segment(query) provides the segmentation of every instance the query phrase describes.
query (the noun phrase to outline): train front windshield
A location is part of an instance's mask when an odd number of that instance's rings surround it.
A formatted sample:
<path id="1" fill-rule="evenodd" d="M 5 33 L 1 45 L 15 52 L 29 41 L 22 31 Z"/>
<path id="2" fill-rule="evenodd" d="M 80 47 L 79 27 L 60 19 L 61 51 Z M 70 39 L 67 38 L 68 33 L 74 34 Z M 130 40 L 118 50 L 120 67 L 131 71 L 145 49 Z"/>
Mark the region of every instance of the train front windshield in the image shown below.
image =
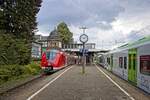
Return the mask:
<path id="1" fill-rule="evenodd" d="M 47 59 L 50 60 L 54 60 L 54 59 L 56 55 L 56 51 L 52 50 L 53 51 L 46 52 Z"/>

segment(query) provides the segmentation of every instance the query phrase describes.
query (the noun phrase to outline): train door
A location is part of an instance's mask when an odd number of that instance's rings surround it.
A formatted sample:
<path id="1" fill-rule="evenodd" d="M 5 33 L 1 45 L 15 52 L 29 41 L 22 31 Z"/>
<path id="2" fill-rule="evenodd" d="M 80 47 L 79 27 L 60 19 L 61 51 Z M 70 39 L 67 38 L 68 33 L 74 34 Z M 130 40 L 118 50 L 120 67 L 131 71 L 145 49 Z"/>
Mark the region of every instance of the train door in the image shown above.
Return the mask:
<path id="1" fill-rule="evenodd" d="M 130 49 L 129 52 L 128 57 L 129 59 L 128 64 L 129 62 L 128 67 L 128 80 L 134 83 L 135 85 L 137 82 L 137 49 Z"/>
<path id="2" fill-rule="evenodd" d="M 127 70 L 127 57 L 125 55 L 123 58 L 123 69 L 122 74 L 123 72 L 123 77 L 126 81 L 128 79 L 127 76 L 128 76 L 127 73 L 128 75 Z"/>

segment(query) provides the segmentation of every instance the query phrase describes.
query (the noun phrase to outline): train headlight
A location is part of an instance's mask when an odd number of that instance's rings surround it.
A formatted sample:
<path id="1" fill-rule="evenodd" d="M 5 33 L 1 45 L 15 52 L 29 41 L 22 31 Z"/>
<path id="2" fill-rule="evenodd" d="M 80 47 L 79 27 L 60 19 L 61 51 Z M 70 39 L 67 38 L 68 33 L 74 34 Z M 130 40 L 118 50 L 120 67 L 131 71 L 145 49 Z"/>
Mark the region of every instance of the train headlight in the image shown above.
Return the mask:
<path id="1" fill-rule="evenodd" d="M 48 63 L 48 66 L 52 65 L 50 64 L 52 63 Z"/>

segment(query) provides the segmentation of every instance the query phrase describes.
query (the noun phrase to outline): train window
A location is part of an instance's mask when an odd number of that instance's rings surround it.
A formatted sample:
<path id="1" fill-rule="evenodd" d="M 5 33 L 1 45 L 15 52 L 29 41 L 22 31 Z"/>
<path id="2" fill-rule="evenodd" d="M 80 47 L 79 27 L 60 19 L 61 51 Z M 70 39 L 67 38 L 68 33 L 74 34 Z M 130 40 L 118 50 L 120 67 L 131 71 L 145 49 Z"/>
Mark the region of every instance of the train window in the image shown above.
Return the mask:
<path id="1" fill-rule="evenodd" d="M 52 58 L 53 52 L 50 52 L 50 56 L 49 59 L 52 60 Z"/>
<path id="2" fill-rule="evenodd" d="M 119 57 L 119 67 L 122 68 L 123 66 L 123 57 Z"/>
<path id="3" fill-rule="evenodd" d="M 150 75 L 150 55 L 142 55 L 144 56 L 140 56 L 140 71 L 141 73 Z"/>
<path id="4" fill-rule="evenodd" d="M 49 59 L 52 60 L 55 58 L 56 52 L 50 52 L 50 56 Z"/>
<path id="5" fill-rule="evenodd" d="M 50 56 L 50 52 L 46 52 L 46 57 L 48 60 Z"/>
<path id="6" fill-rule="evenodd" d="M 124 57 L 124 69 L 128 68 L 127 67 L 127 57 Z"/>
<path id="7" fill-rule="evenodd" d="M 129 54 L 129 64 L 128 62 L 129 65 L 129 69 L 131 69 L 131 54 Z"/>
<path id="8" fill-rule="evenodd" d="M 110 66 L 110 58 L 107 58 L 107 62 Z"/>
<path id="9" fill-rule="evenodd" d="M 113 53 L 111 56 L 111 67 L 113 67 Z"/>

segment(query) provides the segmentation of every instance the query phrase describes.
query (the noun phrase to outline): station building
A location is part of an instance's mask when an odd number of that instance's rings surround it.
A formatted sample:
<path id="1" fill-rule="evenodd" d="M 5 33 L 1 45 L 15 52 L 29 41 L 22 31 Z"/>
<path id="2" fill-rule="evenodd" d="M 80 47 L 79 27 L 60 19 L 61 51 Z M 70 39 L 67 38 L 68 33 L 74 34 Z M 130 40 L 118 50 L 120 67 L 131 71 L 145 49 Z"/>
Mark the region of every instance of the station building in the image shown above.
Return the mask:
<path id="1" fill-rule="evenodd" d="M 51 32 L 50 32 L 49 36 L 35 35 L 35 37 L 36 41 L 42 44 L 42 52 L 46 50 L 48 48 L 57 48 L 61 49 L 66 52 L 76 55 L 79 58 L 77 59 L 81 59 L 82 53 L 83 44 L 81 43 L 75 43 L 72 38 L 72 42 L 71 40 L 70 43 L 66 44 L 62 44 L 61 39 L 60 41 L 59 35 L 56 29 L 55 29 Z M 86 59 L 87 63 L 92 63 L 94 61 L 94 57 L 96 53 L 103 52 L 103 51 L 96 49 L 96 44 L 94 43 L 87 43 L 85 44 L 86 52 Z"/>
<path id="2" fill-rule="evenodd" d="M 31 55 L 32 58 L 37 59 L 41 58 L 42 52 L 42 44 L 37 42 L 32 42 L 32 46 Z"/>
<path id="3" fill-rule="evenodd" d="M 33 36 L 35 37 L 35 41 L 39 43 L 41 43 L 42 47 L 42 49 L 40 50 L 45 51 L 48 46 L 48 39 L 47 41 L 48 36 L 37 35 Z"/>

